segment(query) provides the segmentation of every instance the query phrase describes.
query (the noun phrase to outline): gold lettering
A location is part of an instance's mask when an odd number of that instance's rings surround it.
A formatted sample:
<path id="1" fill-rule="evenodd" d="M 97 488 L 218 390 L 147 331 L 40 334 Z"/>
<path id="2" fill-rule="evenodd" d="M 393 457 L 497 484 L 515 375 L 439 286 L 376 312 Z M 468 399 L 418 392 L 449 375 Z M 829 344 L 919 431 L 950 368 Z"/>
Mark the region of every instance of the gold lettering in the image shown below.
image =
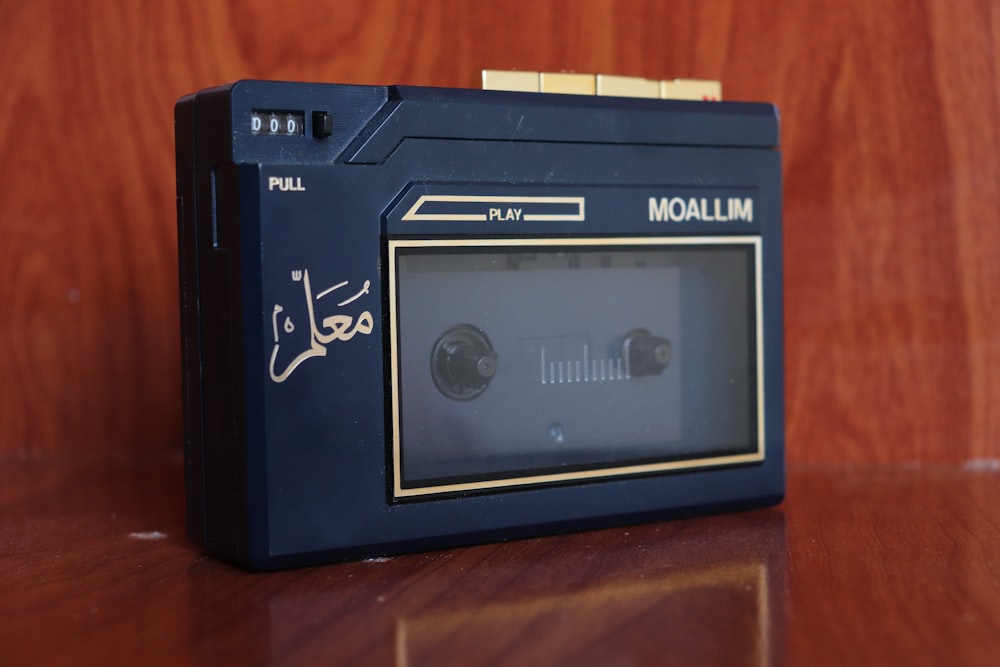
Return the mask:
<path id="1" fill-rule="evenodd" d="M 293 280 L 302 282 L 308 313 L 310 332 L 310 347 L 298 354 L 285 368 L 280 374 L 275 371 L 275 364 L 280 346 L 279 337 L 278 315 L 284 310 L 280 304 L 275 305 L 272 314 L 272 323 L 274 342 L 269 366 L 270 378 L 277 383 L 284 382 L 297 367 L 305 360 L 313 357 L 326 356 L 328 350 L 325 346 L 335 341 L 348 341 L 357 334 L 368 335 L 373 331 L 374 325 L 373 317 L 370 311 L 366 310 L 361 313 L 356 320 L 350 315 L 338 314 L 326 317 L 321 321 L 322 330 L 317 324 L 313 302 L 348 284 L 347 281 L 336 284 L 313 298 L 308 270 L 302 271 L 292 271 Z M 366 280 L 360 291 L 338 304 L 339 308 L 351 303 L 370 292 L 371 281 Z M 285 333 L 292 333 L 295 328 L 291 318 L 286 316 L 283 327 Z"/>

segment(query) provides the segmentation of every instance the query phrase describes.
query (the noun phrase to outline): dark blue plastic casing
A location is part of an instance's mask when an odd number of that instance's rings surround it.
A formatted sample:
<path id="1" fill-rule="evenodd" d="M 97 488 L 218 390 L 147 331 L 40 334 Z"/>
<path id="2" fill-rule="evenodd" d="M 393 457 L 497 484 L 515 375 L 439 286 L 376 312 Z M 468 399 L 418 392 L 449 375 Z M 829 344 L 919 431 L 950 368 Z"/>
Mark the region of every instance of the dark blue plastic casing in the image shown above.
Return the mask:
<path id="1" fill-rule="evenodd" d="M 784 494 L 781 181 L 777 110 L 768 104 L 670 101 L 488 91 L 245 81 L 182 98 L 176 105 L 176 132 L 188 526 L 193 541 L 212 553 L 260 570 L 775 504 Z M 400 491 L 399 404 L 421 398 L 402 389 L 395 351 L 407 330 L 396 331 L 395 241 L 517 241 L 602 244 L 657 239 L 706 239 L 724 246 L 728 237 L 753 248 L 749 287 L 752 303 L 747 377 L 737 378 L 752 397 L 756 457 L 658 468 L 633 467 L 610 476 L 550 477 L 524 483 L 464 487 L 445 480 L 439 492 L 409 496 Z M 684 407 L 708 425 L 727 418 L 726 403 L 709 387 L 690 384 Z M 581 211 L 545 220 L 545 198 L 586 201 Z M 305 126 L 269 135 L 266 119 L 301 111 Z M 504 198 L 525 202 L 544 219 L 511 219 Z M 692 379 L 707 359 L 695 356 L 676 361 Z M 736 219 L 728 201 L 752 202 L 752 219 Z M 538 313 L 519 324 L 529 340 Z M 510 299 L 518 296 L 485 290 L 483 299 Z M 494 220 L 455 219 L 484 214 L 501 208 Z M 332 118 L 332 135 L 321 137 L 323 118 Z M 682 305 L 699 298 L 688 289 Z"/>

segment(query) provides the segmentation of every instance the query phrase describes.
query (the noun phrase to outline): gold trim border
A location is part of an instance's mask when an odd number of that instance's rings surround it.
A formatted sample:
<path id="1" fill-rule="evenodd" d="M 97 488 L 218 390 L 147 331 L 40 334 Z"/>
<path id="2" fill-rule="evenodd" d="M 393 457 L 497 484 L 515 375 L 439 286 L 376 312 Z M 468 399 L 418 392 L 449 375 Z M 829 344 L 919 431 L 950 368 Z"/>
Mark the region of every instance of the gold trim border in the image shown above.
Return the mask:
<path id="1" fill-rule="evenodd" d="M 389 319 L 392 413 L 393 498 L 399 499 L 572 481 L 618 477 L 698 468 L 726 466 L 758 462 L 765 460 L 764 393 L 762 239 L 757 236 L 708 236 L 704 237 L 631 237 L 456 239 L 392 239 L 388 240 Z M 496 248 L 557 246 L 574 247 L 602 246 L 641 247 L 672 245 L 746 245 L 754 248 L 755 312 L 756 318 L 757 451 L 749 454 L 709 457 L 639 465 L 616 466 L 580 471 L 521 476 L 472 482 L 444 484 L 414 488 L 403 488 L 401 484 L 400 387 L 399 383 L 396 272 L 397 250 L 403 248 Z"/>
<path id="2" fill-rule="evenodd" d="M 585 196 L 528 196 L 428 195 L 422 195 L 401 218 L 402 221 L 463 221 L 488 222 L 487 214 L 420 213 L 419 209 L 426 203 L 475 203 L 492 204 L 501 203 L 512 204 L 516 203 L 529 204 L 571 204 L 577 206 L 577 212 L 570 214 L 525 214 L 521 220 L 528 221 L 585 221 Z"/>

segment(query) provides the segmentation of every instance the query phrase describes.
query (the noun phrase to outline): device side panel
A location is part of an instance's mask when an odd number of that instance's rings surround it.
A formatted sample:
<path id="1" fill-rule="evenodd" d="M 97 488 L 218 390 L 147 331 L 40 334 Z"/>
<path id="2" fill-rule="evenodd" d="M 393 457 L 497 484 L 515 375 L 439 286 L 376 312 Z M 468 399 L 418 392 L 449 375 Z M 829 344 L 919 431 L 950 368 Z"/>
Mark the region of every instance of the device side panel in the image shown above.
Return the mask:
<path id="1" fill-rule="evenodd" d="M 196 256 L 197 308 L 188 312 L 198 322 L 193 333 L 196 344 L 188 374 L 191 386 L 197 384 L 186 407 L 195 415 L 200 415 L 200 424 L 191 423 L 195 438 L 190 449 L 193 474 L 198 464 L 202 467 L 204 534 L 204 547 L 211 552 L 239 560 L 244 552 L 246 536 L 244 418 L 240 393 L 242 385 L 239 285 L 239 189 L 237 167 L 232 162 L 232 140 L 229 90 L 221 89 L 197 95 L 193 118 L 194 184 L 197 194 L 197 206 L 193 213 L 194 227 L 186 243 Z"/>
<path id="2" fill-rule="evenodd" d="M 197 240 L 197 199 L 194 125 L 195 121 L 195 95 L 180 99 L 175 106 L 175 132 L 179 279 L 182 373 L 182 395 L 184 419 L 184 444 L 187 528 L 190 537 L 198 546 L 206 547 L 203 418 L 202 412 Z"/>

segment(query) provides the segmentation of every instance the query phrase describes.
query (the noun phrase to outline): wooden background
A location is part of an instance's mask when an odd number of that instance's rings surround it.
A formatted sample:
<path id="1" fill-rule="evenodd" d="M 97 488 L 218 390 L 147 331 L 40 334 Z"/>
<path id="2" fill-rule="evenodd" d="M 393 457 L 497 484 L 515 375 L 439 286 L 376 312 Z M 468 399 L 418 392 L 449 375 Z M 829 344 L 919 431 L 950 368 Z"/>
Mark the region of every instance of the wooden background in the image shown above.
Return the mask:
<path id="1" fill-rule="evenodd" d="M 183 0 L 178 2 L 0 0 L 0 459 L 89 460 L 178 457 L 181 445 L 172 107 L 178 95 L 243 77 L 475 87 L 480 67 L 603 72 L 657 77 L 721 78 L 727 99 L 772 101 L 781 108 L 785 182 L 787 440 L 790 462 L 962 462 L 1000 457 L 1000 74 L 1000 6 L 993 0 L 843 0 L 833 3 L 757 0 L 657 2 L 601 1 L 372 0 L 335 2 Z"/>

